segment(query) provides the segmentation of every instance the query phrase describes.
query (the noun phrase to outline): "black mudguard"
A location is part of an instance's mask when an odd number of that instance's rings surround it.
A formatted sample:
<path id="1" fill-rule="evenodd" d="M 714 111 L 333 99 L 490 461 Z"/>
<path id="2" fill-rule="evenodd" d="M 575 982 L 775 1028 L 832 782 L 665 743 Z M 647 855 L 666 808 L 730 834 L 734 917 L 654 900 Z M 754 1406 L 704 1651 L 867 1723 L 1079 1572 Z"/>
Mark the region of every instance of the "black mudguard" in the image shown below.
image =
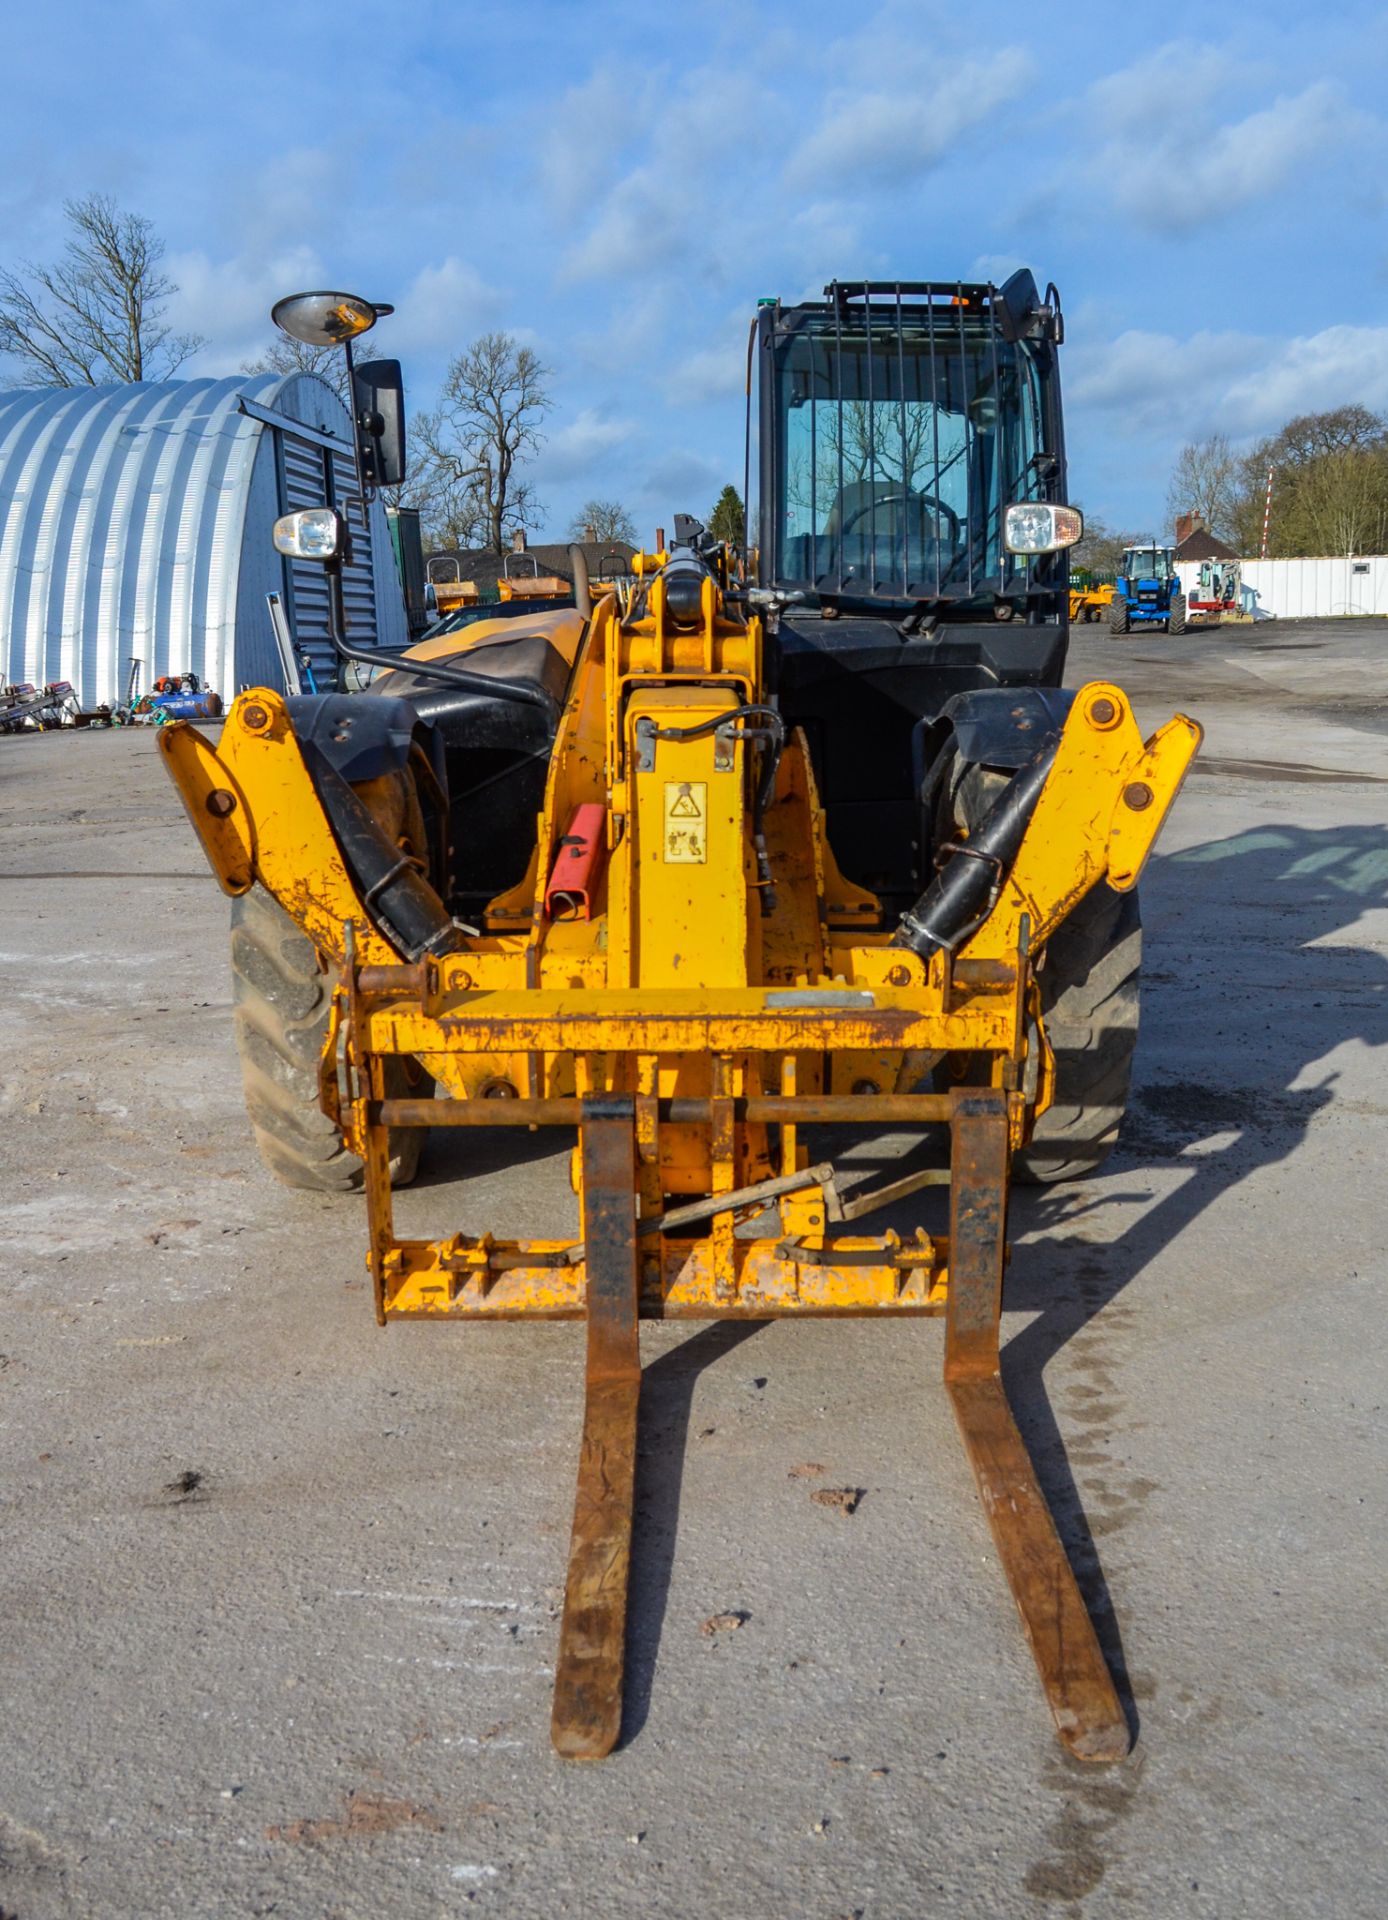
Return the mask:
<path id="1" fill-rule="evenodd" d="M 366 699 L 359 695 L 326 694 L 292 697 L 285 702 L 304 761 L 345 862 L 379 930 L 409 960 L 452 950 L 461 937 L 441 896 L 388 839 L 354 790 L 357 785 L 407 769 L 412 751 L 418 746 L 435 775 L 440 797 L 446 802 L 446 768 L 433 726 L 422 720 L 410 702 L 400 698 Z M 440 847 L 433 862 L 437 868 L 443 853 Z"/>
<path id="2" fill-rule="evenodd" d="M 413 745 L 422 747 L 439 777 L 443 778 L 443 759 L 433 738 L 434 729 L 409 700 L 397 697 L 364 698 L 360 695 L 333 693 L 291 697 L 284 702 L 307 760 L 319 755 L 353 786 L 400 770 L 407 765 Z"/>
<path id="3" fill-rule="evenodd" d="M 980 689 L 962 693 L 949 700 L 930 731 L 941 739 L 951 735 L 960 758 L 972 764 L 1016 769 L 1032 760 L 1045 742 L 1061 733 L 1076 694 L 1072 689 L 1025 687 Z"/>

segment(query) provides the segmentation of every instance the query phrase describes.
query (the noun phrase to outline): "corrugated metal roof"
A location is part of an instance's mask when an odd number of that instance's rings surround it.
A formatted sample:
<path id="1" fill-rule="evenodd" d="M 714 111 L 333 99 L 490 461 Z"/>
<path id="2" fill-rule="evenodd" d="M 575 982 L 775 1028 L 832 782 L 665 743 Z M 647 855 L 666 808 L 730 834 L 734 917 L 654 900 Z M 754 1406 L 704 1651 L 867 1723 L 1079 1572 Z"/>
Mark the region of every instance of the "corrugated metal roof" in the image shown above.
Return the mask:
<path id="1" fill-rule="evenodd" d="M 258 522 L 278 498 L 279 486 L 257 485 L 255 526 L 246 521 L 257 462 L 275 464 L 266 423 L 240 411 L 241 398 L 345 438 L 350 430 L 346 410 L 331 389 L 312 375 L 271 375 L 0 393 L 0 677 L 9 682 L 71 680 L 87 706 L 121 698 L 131 656 L 143 661 L 146 688 L 157 675 L 191 669 L 229 696 L 249 673 L 263 681 L 267 632 L 260 548 L 269 542 L 269 527 Z M 242 569 L 252 550 L 257 564 Z"/>

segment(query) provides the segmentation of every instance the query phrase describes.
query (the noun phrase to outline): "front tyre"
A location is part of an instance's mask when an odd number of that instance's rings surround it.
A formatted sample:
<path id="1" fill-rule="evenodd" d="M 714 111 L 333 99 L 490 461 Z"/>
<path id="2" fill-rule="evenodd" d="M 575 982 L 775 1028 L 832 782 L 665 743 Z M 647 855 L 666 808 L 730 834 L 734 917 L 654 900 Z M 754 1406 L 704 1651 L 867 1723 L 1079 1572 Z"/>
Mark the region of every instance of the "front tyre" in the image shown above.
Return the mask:
<path id="1" fill-rule="evenodd" d="M 232 901 L 231 955 L 235 1033 L 247 1110 L 262 1163 L 283 1185 L 320 1192 L 349 1192 L 363 1187 L 364 1163 L 344 1146 L 335 1126 L 319 1106 L 319 1064 L 328 1029 L 333 986 L 312 943 L 268 892 L 258 886 Z M 417 1171 L 425 1129 L 392 1131 L 391 1181 L 407 1185 Z M 413 1062 L 393 1058 L 388 1065 L 392 1094 L 421 1097 L 431 1091 L 431 1082 Z"/>
<path id="2" fill-rule="evenodd" d="M 1054 1104 L 1039 1118 L 1029 1144 L 1013 1157 L 1014 1177 L 1023 1184 L 1041 1184 L 1088 1175 L 1100 1166 L 1116 1143 L 1128 1100 L 1138 1031 L 1140 998 L 1141 920 L 1137 891 L 1119 893 L 1100 882 L 1049 939 L 1038 979 L 1045 1029 L 1055 1058 Z"/>
<path id="3" fill-rule="evenodd" d="M 1130 629 L 1130 614 L 1128 602 L 1123 596 L 1119 595 L 1110 604 L 1108 619 L 1110 631 L 1116 635 L 1126 635 Z"/>
<path id="4" fill-rule="evenodd" d="M 1173 595 L 1169 601 L 1168 622 L 1168 631 L 1173 635 L 1183 635 L 1187 629 L 1187 601 L 1184 595 Z"/>

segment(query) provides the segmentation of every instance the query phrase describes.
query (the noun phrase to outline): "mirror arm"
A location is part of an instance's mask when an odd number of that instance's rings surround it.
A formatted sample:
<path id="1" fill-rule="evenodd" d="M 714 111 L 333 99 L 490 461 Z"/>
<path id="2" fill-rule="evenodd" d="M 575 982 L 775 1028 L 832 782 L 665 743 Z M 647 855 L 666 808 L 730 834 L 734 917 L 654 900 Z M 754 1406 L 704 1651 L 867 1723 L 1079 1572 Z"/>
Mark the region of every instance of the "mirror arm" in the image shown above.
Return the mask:
<path id="1" fill-rule="evenodd" d="M 368 487 L 362 455 L 361 428 L 356 409 L 356 394 L 354 378 L 354 362 L 351 337 L 342 341 L 346 362 L 348 407 L 350 419 L 354 466 L 365 519 L 369 532 L 369 506 L 376 489 Z"/>

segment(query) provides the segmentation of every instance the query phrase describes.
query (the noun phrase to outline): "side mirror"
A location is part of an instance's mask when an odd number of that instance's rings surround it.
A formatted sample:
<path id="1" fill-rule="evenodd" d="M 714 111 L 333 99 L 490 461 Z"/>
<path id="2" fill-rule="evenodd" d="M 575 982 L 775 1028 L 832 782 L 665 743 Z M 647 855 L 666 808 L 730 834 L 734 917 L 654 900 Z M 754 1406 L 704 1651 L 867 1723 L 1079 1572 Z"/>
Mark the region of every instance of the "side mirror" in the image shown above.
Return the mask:
<path id="1" fill-rule="evenodd" d="M 359 447 L 363 479 L 370 488 L 394 485 L 404 481 L 406 469 L 405 414 L 401 362 L 391 359 L 354 364 L 352 374 L 354 426 Z"/>

